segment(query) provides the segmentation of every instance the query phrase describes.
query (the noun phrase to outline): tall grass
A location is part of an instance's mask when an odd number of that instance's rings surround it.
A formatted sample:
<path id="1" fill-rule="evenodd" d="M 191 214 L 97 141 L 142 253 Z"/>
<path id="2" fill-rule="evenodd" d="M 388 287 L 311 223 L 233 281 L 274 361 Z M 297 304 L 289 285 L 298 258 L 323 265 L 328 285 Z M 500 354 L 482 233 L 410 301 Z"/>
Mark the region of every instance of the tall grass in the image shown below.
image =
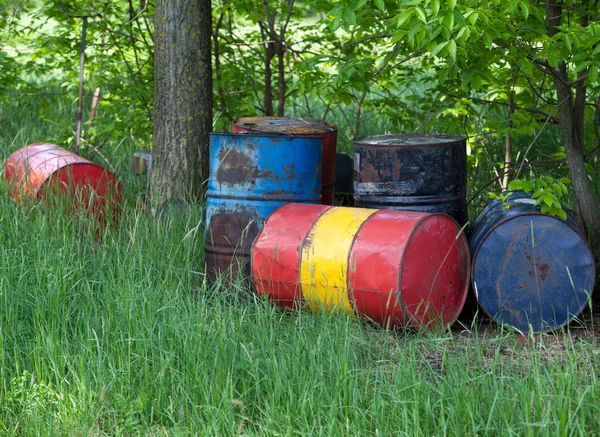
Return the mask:
<path id="1" fill-rule="evenodd" d="M 74 436 L 186 435 L 382 435 L 426 436 L 437 435 L 593 435 L 597 430 L 600 410 L 599 353 L 594 341 L 566 341 L 550 347 L 536 341 L 523 345 L 513 333 L 500 332 L 494 337 L 442 332 L 386 331 L 352 318 L 305 312 L 282 312 L 261 299 L 237 299 L 233 291 L 206 285 L 202 271 L 201 207 L 192 207 L 185 219 L 177 214 L 162 220 L 152 219 L 139 204 L 127 204 L 120 223 L 96 233 L 85 220 L 41 205 L 18 206 L 8 198 L 5 183 L 0 188 L 0 435 Z"/>
<path id="2" fill-rule="evenodd" d="M 415 436 L 590 436 L 600 428 L 600 354 L 595 339 L 573 339 L 567 334 L 564 341 L 521 340 L 515 333 L 500 331 L 484 337 L 475 330 L 423 332 L 385 330 L 353 318 L 306 312 L 282 312 L 261 298 L 242 298 L 238 288 L 207 284 L 203 272 L 202 208 L 191 205 L 187 215 L 173 214 L 162 219 L 152 218 L 143 204 L 144 178 L 131 173 L 131 153 L 137 145 L 127 137 L 120 144 L 109 144 L 103 149 L 125 188 L 125 204 L 120 222 L 98 231 L 88 217 L 75 215 L 63 204 L 17 204 L 8 198 L 4 175 L 0 173 L 0 436 L 228 436 L 232 435 Z M 0 108 L 0 159 L 34 141 L 53 141 L 62 146 L 66 127 L 72 125 L 74 106 L 59 99 L 51 104 L 28 99 Z M 102 159 L 91 149 L 83 151 L 101 165 Z"/>

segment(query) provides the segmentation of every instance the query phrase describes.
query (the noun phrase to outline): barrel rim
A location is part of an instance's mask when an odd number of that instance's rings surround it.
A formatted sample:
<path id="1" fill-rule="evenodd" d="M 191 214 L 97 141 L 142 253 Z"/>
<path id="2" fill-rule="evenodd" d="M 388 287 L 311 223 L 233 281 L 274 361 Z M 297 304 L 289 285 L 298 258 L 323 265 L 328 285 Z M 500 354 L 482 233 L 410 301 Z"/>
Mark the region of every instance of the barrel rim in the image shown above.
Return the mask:
<path id="1" fill-rule="evenodd" d="M 316 139 L 322 141 L 324 136 L 318 134 L 302 135 L 280 134 L 275 132 L 271 133 L 238 132 L 235 133 L 231 132 L 210 132 L 209 137 L 216 137 L 227 136 L 243 138 L 244 137 L 251 137 L 272 138 L 292 140 L 299 139 Z"/>
<path id="2" fill-rule="evenodd" d="M 520 214 L 504 218 L 489 229 L 483 236 L 480 243 L 473 252 L 471 263 L 470 273 L 471 283 L 476 294 L 478 305 L 484 312 L 488 316 L 497 323 L 509 327 L 517 332 L 522 333 L 518 328 L 514 327 L 506 322 L 501 322 L 497 320 L 495 316 L 490 314 L 479 302 L 479 298 L 475 283 L 475 276 L 474 272 L 477 256 L 482 245 L 492 231 L 509 221 L 522 217 L 531 215 L 548 217 L 566 225 L 582 238 L 581 240 L 587 248 L 592 260 L 592 277 L 596 279 L 596 265 L 591 248 L 587 240 L 576 227 L 558 217 L 536 211 L 531 211 Z M 573 316 L 571 319 L 560 325 L 546 329 L 533 331 L 536 333 L 545 333 L 554 331 L 566 326 L 574 320 L 584 309 L 587 304 L 587 301 Z M 590 291 L 590 297 L 593 292 L 593 287 Z"/>
<path id="3" fill-rule="evenodd" d="M 320 120 L 310 117 L 290 117 L 268 116 L 248 116 L 246 117 L 238 117 L 233 120 L 232 124 L 236 126 L 237 128 L 252 131 L 252 133 L 259 132 L 266 132 L 261 130 L 253 131 L 254 128 L 241 125 L 240 122 L 245 119 L 270 120 L 305 120 L 318 123 L 324 128 L 328 128 L 329 130 L 319 133 L 317 132 L 313 135 L 319 135 L 319 136 L 332 134 L 338 132 L 339 127 L 333 124 Z M 302 136 L 307 136 L 313 134 L 302 134 Z M 299 135 L 297 134 L 288 134 L 291 135 Z"/>
<path id="4" fill-rule="evenodd" d="M 457 237 L 453 246 L 462 239 L 467 262 L 466 277 L 460 305 L 458 305 L 458 310 L 447 323 L 443 324 L 449 328 L 454 324 L 460 315 L 464 307 L 468 294 L 472 278 L 471 271 L 471 256 L 465 231 L 466 227 L 459 224 L 454 218 L 447 214 L 443 213 L 421 213 L 425 217 L 421 217 L 414 225 L 405 245 L 400 262 L 398 281 L 398 288 L 400 297 L 399 301 L 402 301 L 402 309 L 406 316 L 408 312 L 404 307 L 404 299 L 402 294 L 403 290 L 402 285 L 402 279 L 404 260 L 408 247 L 412 240 L 417 230 L 427 221 L 431 219 L 435 219 L 438 215 L 450 220 L 458 231 Z"/>
<path id="5" fill-rule="evenodd" d="M 352 140 L 353 146 L 379 147 L 386 148 L 418 148 L 441 147 L 451 147 L 459 145 L 466 144 L 467 137 L 454 134 L 422 133 L 402 133 L 400 134 L 381 134 L 357 137 Z M 373 139 L 377 139 L 412 138 L 425 138 L 440 139 L 447 138 L 447 141 L 441 141 L 437 143 L 415 144 L 403 144 L 399 141 L 395 143 L 380 144 L 368 140 Z"/>

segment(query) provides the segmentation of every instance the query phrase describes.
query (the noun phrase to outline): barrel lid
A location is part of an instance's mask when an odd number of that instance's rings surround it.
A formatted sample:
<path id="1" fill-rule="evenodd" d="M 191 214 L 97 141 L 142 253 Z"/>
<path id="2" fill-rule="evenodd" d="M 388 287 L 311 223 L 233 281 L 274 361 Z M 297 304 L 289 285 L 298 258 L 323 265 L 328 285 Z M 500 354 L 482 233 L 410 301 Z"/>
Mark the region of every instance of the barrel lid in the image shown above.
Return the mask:
<path id="1" fill-rule="evenodd" d="M 594 286 L 595 267 L 592 253 L 586 241 L 573 226 L 555 217 L 535 212 L 527 212 L 506 218 L 495 224 L 485 235 L 474 251 L 471 276 L 481 308 L 494 320 L 522 332 L 545 332 L 559 328 L 569 323 L 584 309 Z"/>
<path id="2" fill-rule="evenodd" d="M 235 120 L 233 123 L 236 127 L 254 132 L 273 133 L 309 135 L 312 134 L 322 134 L 331 133 L 337 131 L 337 126 L 318 120 L 311 118 L 265 117 L 243 117 Z"/>
<path id="3" fill-rule="evenodd" d="M 406 133 L 408 134 L 400 134 L 374 135 L 355 138 L 353 142 L 354 145 L 377 146 L 406 147 L 423 147 L 450 146 L 466 142 L 466 137 L 458 135 L 445 134 Z"/>

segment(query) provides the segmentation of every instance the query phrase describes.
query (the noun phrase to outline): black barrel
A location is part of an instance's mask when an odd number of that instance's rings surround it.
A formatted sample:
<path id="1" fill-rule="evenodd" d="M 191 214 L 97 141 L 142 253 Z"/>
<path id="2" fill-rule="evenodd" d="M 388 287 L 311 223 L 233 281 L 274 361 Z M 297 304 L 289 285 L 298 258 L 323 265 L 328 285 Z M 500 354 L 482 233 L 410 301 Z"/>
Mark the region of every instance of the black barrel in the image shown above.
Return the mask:
<path id="1" fill-rule="evenodd" d="M 488 315 L 499 323 L 510 326 L 521 332 L 543 332 L 560 328 L 575 318 L 585 307 L 593 290 L 595 277 L 595 263 L 590 249 L 574 221 L 569 217 L 566 221 L 541 213 L 533 198 L 523 192 L 515 192 L 508 198 L 509 208 L 505 209 L 501 202 L 494 200 L 486 207 L 473 223 L 469 244 L 472 258 L 471 277 L 479 304 Z"/>
<path id="2" fill-rule="evenodd" d="M 360 137 L 353 140 L 354 160 L 354 205 L 361 207 L 394 209 L 447 214 L 454 218 L 459 224 L 464 225 L 468 220 L 466 202 L 466 138 L 462 136 L 441 134 L 395 134 Z"/>

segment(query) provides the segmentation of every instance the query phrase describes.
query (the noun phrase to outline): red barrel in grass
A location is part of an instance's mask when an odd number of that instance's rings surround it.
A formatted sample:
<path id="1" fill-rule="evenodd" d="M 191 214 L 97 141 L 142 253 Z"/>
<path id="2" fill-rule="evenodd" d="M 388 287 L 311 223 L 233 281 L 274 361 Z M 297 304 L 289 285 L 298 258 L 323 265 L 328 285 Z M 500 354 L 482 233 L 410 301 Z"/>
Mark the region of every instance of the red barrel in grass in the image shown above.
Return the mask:
<path id="1" fill-rule="evenodd" d="M 328 123 L 310 118 L 263 117 L 244 117 L 234 120 L 232 127 L 232 132 L 237 133 L 250 133 L 281 134 L 295 136 L 317 136 L 322 137 L 322 180 L 321 203 L 325 205 L 332 205 L 334 196 L 336 168 L 337 127 Z"/>
<path id="2" fill-rule="evenodd" d="M 359 315 L 388 326 L 452 325 L 462 310 L 468 290 L 470 261 L 467 241 L 458 224 L 447 215 L 402 211 L 335 207 L 291 203 L 283 206 L 271 214 L 254 243 L 252 250 L 252 271 L 254 284 L 258 293 L 266 295 L 283 307 L 296 308 L 306 305 L 317 312 L 321 310 Z"/>
<path id="3" fill-rule="evenodd" d="M 37 143 L 25 147 L 15 152 L 8 157 L 4 166 L 6 179 L 9 185 L 9 195 L 16 200 L 31 198 L 43 199 L 48 193 L 72 195 L 73 206 L 77 208 L 91 207 L 94 214 L 101 215 L 102 210 L 109 204 L 114 207 L 113 211 L 117 213 L 122 195 L 122 189 L 115 176 L 107 170 L 75 154 L 56 145 L 48 143 Z"/>

